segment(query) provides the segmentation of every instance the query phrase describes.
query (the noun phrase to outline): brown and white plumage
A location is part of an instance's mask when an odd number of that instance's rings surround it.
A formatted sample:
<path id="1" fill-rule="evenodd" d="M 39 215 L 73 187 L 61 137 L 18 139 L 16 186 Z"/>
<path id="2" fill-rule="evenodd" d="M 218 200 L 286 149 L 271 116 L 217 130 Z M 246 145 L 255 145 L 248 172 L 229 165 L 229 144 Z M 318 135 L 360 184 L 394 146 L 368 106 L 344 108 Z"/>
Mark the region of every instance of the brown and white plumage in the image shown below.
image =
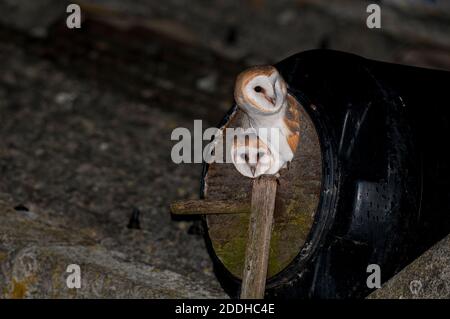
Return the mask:
<path id="1" fill-rule="evenodd" d="M 235 136 L 231 149 L 231 157 L 236 169 L 243 175 L 251 178 L 255 178 L 264 174 L 274 174 L 278 172 L 272 172 L 273 168 L 278 166 L 276 162 L 279 160 L 277 153 L 272 153 L 271 149 L 254 133 L 243 131 Z"/>
<path id="2" fill-rule="evenodd" d="M 271 134 L 267 136 L 258 135 L 259 138 L 271 149 L 272 153 L 278 152 L 279 160 L 276 164 L 280 167 L 274 167 L 270 171 L 278 171 L 292 160 L 299 141 L 299 105 L 295 98 L 287 92 L 287 84 L 277 70 L 272 66 L 262 66 L 250 68 L 238 75 L 236 82 L 234 94 L 237 105 L 241 110 L 247 114 L 250 126 L 258 132 L 261 129 L 279 129 L 279 138 L 273 138 Z"/>
<path id="3" fill-rule="evenodd" d="M 220 148 L 230 124 L 234 127 L 238 127 L 248 133 L 249 129 L 256 137 L 260 148 L 256 148 L 253 142 L 245 147 L 234 139 L 230 148 L 227 152 L 231 155 L 231 159 L 236 168 L 242 175 L 252 178 L 265 174 L 277 175 L 279 170 L 292 160 L 299 141 L 299 105 L 296 99 L 287 92 L 287 84 L 276 69 L 272 66 L 261 66 L 251 68 L 239 74 L 236 81 L 234 94 L 237 107 L 227 115 L 227 120 L 219 129 L 215 138 L 215 144 Z M 269 161 L 265 163 L 237 163 L 238 155 L 251 157 L 256 154 L 258 149 L 262 149 L 262 153 Z M 266 134 L 260 134 L 261 129 L 267 129 Z M 275 129 L 275 134 L 271 134 L 270 129 Z M 237 136 L 243 135 L 242 130 Z"/>

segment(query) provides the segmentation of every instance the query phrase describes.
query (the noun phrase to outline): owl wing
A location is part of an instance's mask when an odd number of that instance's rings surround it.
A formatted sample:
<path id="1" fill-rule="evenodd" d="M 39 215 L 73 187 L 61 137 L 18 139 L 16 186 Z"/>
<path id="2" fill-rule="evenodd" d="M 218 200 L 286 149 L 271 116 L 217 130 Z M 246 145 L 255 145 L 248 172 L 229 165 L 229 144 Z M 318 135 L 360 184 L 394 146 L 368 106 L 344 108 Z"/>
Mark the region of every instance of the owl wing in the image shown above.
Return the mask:
<path id="1" fill-rule="evenodd" d="M 293 153 L 295 153 L 299 142 L 300 136 L 300 105 L 298 101 L 292 96 L 288 93 L 288 106 L 285 113 L 284 122 L 288 129 L 289 133 L 287 137 L 288 139 L 288 143 Z"/>

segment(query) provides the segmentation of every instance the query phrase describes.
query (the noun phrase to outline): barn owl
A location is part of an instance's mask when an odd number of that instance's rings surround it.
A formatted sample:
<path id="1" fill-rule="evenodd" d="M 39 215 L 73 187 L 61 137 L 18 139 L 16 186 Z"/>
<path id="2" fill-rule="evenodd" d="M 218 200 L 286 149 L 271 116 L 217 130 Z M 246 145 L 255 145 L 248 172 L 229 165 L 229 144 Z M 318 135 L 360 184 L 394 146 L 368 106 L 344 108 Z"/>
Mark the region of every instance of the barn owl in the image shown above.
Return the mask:
<path id="1" fill-rule="evenodd" d="M 251 178 L 255 178 L 264 174 L 275 174 L 278 172 L 279 162 L 279 157 L 277 152 L 273 153 L 269 147 L 254 133 L 248 133 L 248 131 L 244 133 L 239 133 L 234 136 L 234 139 L 230 149 L 232 162 L 237 170 L 243 175 Z"/>
<path id="2" fill-rule="evenodd" d="M 278 171 L 285 166 L 292 160 L 299 141 L 299 105 L 295 98 L 287 92 L 287 84 L 275 68 L 271 66 L 252 67 L 238 75 L 234 92 L 236 104 L 226 115 L 214 140 L 216 145 L 220 144 L 226 134 L 227 129 L 231 126 L 253 131 L 257 135 L 259 148 L 263 150 L 264 160 L 269 159 L 265 163 L 237 163 L 238 156 L 247 156 L 248 160 L 257 153 L 255 143 L 251 142 L 250 149 L 245 149 L 243 145 L 234 139 L 231 146 L 231 159 L 237 170 L 245 176 L 252 178 L 265 174 L 278 175 Z M 265 134 L 259 134 L 263 129 L 267 129 Z"/>
<path id="3" fill-rule="evenodd" d="M 275 167 L 268 171 L 273 172 L 285 167 L 292 160 L 299 141 L 299 105 L 296 99 L 287 92 L 287 84 L 277 70 L 272 66 L 261 66 L 251 68 L 239 74 L 236 81 L 234 95 L 237 106 L 248 115 L 249 126 L 258 132 L 262 128 L 279 130 L 279 138 L 274 139 L 272 133 L 265 136 L 257 135 L 267 146 L 273 153 L 278 153 L 279 160 L 274 163 Z"/>

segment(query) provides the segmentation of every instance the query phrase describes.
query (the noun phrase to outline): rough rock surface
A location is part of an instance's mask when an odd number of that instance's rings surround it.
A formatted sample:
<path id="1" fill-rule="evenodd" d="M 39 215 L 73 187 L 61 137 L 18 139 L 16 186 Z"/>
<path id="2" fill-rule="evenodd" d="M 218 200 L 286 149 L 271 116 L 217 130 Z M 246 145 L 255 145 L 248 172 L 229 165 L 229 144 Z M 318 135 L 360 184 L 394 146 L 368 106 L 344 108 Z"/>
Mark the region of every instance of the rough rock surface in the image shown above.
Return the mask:
<path id="1" fill-rule="evenodd" d="M 427 298 L 434 299 L 439 298 L 446 299 L 450 299 L 450 235 L 449 235 L 431 248 L 421 256 L 391 279 L 380 288 L 370 295 L 369 298 L 376 299 L 383 299 L 387 298 L 392 299 L 422 299 Z"/>
<path id="2" fill-rule="evenodd" d="M 168 0 L 162 1 L 136 0 L 127 3 L 121 0 L 83 0 L 76 3 L 111 9 L 144 19 L 155 28 L 170 34 L 213 49 L 229 57 L 244 59 L 250 64 L 274 62 L 300 51 L 321 47 L 346 51 L 382 60 L 450 70 L 449 46 L 450 42 L 449 1 L 417 0 L 386 0 L 382 1 L 340 0 L 279 0 L 275 1 L 255 0 L 231 1 L 190 1 Z M 49 25 L 58 19 L 58 14 L 69 0 L 0 0 L 0 10 L 10 14 L 0 16 L 0 21 L 13 25 L 36 35 L 44 35 Z M 366 27 L 367 6 L 375 2 L 381 6 L 381 29 L 370 29 Z"/>
<path id="3" fill-rule="evenodd" d="M 200 164 L 175 165 L 170 158 L 172 129 L 178 126 L 192 128 L 193 120 L 170 112 L 162 112 L 157 100 L 145 105 L 130 97 L 111 90 L 93 81 L 72 76 L 70 70 L 62 70 L 12 43 L 0 43 L 0 188 L 4 201 L 0 209 L 0 268 L 1 272 L 0 291 L 4 296 L 46 297 L 48 292 L 53 296 L 64 297 L 69 296 L 60 279 L 68 262 L 87 265 L 84 289 L 92 289 L 86 281 L 100 280 L 98 290 L 78 290 L 76 297 L 116 296 L 120 297 L 225 297 L 212 272 L 212 267 L 202 237 L 188 232 L 192 221 L 172 221 L 168 208 L 171 201 L 182 198 L 197 198 L 200 172 Z M 141 230 L 126 228 L 133 207 L 141 209 Z M 20 205 L 27 207 L 29 212 L 13 212 L 11 208 Z M 19 271 L 20 263 L 30 268 L 29 273 Z M 31 278 L 46 278 L 51 281 L 34 282 Z"/>
<path id="4" fill-rule="evenodd" d="M 0 296 L 7 298 L 140 298 L 206 298 L 223 297 L 223 293 L 210 287 L 200 281 L 193 281 L 178 273 L 168 270 L 162 270 L 144 263 L 132 262 L 124 253 L 106 248 L 98 242 L 97 235 L 88 229 L 73 228 L 69 219 L 64 223 L 46 218 L 44 214 L 39 214 L 32 211 L 15 210 L 5 201 L 0 199 L 0 217 L 2 221 L 0 225 L 0 261 L 1 265 L 0 280 Z M 81 288 L 69 289 L 66 283 L 70 272 L 65 272 L 70 264 L 79 264 L 81 272 Z"/>

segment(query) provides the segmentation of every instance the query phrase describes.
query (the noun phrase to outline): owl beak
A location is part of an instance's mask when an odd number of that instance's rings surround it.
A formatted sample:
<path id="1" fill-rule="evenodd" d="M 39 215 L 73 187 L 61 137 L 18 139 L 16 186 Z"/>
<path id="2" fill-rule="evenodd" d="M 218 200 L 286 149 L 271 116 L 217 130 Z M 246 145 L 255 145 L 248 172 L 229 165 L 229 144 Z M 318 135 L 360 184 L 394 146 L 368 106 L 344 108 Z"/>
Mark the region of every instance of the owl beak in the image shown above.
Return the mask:
<path id="1" fill-rule="evenodd" d="M 268 102 L 275 106 L 275 98 L 271 97 L 270 97 L 266 95 L 265 97 Z"/>
<path id="2" fill-rule="evenodd" d="M 253 176 L 255 175 L 256 167 L 257 166 L 250 166 L 250 169 Z"/>

